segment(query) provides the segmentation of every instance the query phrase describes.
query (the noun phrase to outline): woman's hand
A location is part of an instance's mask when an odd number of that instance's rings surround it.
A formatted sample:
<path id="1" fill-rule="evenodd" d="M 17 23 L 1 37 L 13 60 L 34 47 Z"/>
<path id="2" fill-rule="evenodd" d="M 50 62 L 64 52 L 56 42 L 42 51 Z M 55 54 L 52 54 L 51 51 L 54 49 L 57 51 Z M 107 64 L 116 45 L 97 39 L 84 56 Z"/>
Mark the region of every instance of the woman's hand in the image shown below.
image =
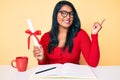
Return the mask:
<path id="1" fill-rule="evenodd" d="M 97 33 L 101 30 L 103 22 L 106 20 L 104 19 L 101 23 L 97 22 L 95 22 L 92 28 L 92 34 L 99 34 Z"/>
<path id="2" fill-rule="evenodd" d="M 33 53 L 34 57 L 39 60 L 42 61 L 44 60 L 44 54 L 43 47 L 42 46 L 38 47 L 39 46 L 34 46 Z"/>

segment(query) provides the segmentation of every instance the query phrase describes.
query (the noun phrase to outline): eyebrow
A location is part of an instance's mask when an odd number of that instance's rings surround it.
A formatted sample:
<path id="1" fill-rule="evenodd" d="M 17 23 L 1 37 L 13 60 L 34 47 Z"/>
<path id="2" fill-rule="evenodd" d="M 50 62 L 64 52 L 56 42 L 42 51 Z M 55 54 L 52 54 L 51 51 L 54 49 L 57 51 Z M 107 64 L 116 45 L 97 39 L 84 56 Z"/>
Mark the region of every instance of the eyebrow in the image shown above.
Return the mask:
<path id="1" fill-rule="evenodd" d="M 62 10 L 58 10 L 61 11 L 72 12 L 74 11 L 72 11 Z"/>

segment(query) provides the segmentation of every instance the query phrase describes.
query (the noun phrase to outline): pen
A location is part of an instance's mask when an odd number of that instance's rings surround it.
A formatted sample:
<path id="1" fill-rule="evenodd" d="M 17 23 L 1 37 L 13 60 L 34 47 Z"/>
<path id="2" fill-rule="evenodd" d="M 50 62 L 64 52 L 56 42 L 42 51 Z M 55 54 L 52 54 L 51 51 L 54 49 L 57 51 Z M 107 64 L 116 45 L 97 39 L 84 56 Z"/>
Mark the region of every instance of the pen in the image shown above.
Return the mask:
<path id="1" fill-rule="evenodd" d="M 57 68 L 55 67 L 51 67 L 53 68 L 49 68 L 41 71 L 36 72 L 35 74 L 41 73 L 47 71 Z"/>

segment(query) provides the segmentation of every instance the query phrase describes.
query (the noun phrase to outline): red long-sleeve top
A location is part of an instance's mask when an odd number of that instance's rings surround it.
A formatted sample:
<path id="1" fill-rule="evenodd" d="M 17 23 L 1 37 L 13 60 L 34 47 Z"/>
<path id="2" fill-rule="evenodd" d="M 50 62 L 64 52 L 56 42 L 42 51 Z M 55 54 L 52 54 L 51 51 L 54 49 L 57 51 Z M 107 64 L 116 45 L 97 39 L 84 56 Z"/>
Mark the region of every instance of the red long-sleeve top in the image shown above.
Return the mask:
<path id="1" fill-rule="evenodd" d="M 92 33 L 91 38 L 92 39 L 91 41 L 87 33 L 82 29 L 78 32 L 78 33 L 76 37 L 73 40 L 73 48 L 71 53 L 68 52 L 68 47 L 63 51 L 61 47 L 58 47 L 54 48 L 53 52 L 52 50 L 52 54 L 49 54 L 47 49 L 48 47 L 48 46 L 50 39 L 49 32 L 45 33 L 41 38 L 40 43 L 42 46 L 44 50 L 44 54 L 45 58 L 43 61 L 39 61 L 38 59 L 38 64 L 49 64 L 60 63 L 64 64 L 62 63 L 68 63 L 66 62 L 72 63 L 79 64 L 80 58 L 81 51 L 85 59 L 88 64 L 89 65 L 95 67 L 98 65 L 100 54 L 98 40 L 98 34 L 94 34 L 94 36 Z"/>

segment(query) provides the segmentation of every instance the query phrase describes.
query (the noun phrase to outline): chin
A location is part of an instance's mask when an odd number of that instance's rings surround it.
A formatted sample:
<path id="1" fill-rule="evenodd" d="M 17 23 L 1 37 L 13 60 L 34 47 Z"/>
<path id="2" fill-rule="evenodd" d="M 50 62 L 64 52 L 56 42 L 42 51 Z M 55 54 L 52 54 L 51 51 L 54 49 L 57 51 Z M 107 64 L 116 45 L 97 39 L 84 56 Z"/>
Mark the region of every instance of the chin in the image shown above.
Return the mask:
<path id="1" fill-rule="evenodd" d="M 69 28 L 71 26 L 64 26 L 64 28 Z"/>

